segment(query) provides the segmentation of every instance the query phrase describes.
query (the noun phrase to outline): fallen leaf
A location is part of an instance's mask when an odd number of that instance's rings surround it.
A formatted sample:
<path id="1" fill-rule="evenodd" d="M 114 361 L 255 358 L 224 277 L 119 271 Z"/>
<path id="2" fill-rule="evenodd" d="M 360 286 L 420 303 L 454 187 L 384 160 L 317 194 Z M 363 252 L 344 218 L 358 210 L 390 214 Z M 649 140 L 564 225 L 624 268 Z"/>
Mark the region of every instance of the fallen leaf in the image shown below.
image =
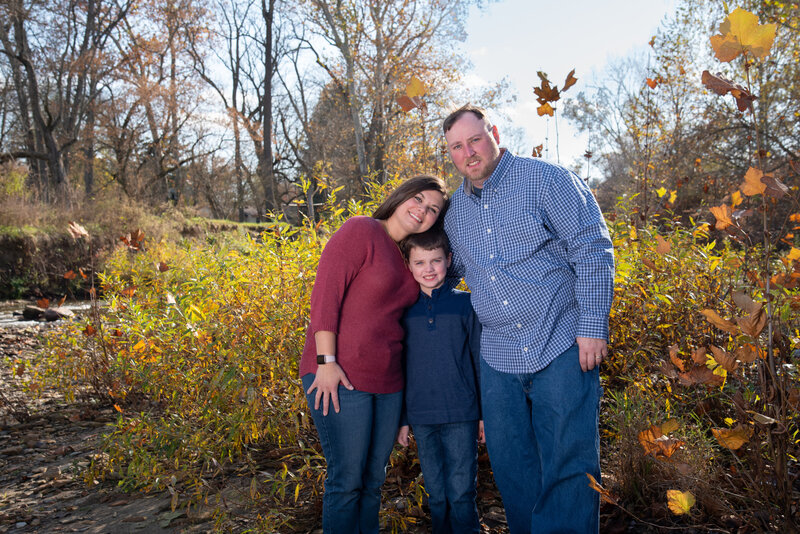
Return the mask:
<path id="1" fill-rule="evenodd" d="M 713 387 L 719 387 L 723 385 L 725 381 L 725 378 L 719 375 L 715 374 L 705 366 L 695 366 L 689 372 L 679 374 L 679 381 L 686 386 L 691 386 L 701 384 Z"/>
<path id="2" fill-rule="evenodd" d="M 693 349 L 691 357 L 693 361 L 697 364 L 701 365 L 705 363 L 707 350 L 704 346 L 699 348 L 694 350 Z"/>
<path id="3" fill-rule="evenodd" d="M 767 173 L 761 178 L 761 182 L 766 186 L 765 193 L 774 198 L 779 199 L 788 194 L 789 190 L 787 186 L 775 178 L 771 173 Z"/>
<path id="4" fill-rule="evenodd" d="M 734 429 L 722 429 L 712 428 L 712 433 L 722 446 L 731 450 L 737 450 L 749 441 L 753 433 L 752 427 L 739 424 Z"/>
<path id="5" fill-rule="evenodd" d="M 688 491 L 683 492 L 678 490 L 668 490 L 667 492 L 668 506 L 674 515 L 682 515 L 689 514 L 696 501 L 694 495 Z"/>
<path id="6" fill-rule="evenodd" d="M 734 303 L 741 309 L 749 314 L 751 314 L 761 308 L 762 304 L 756 302 L 746 293 L 742 291 L 733 291 L 733 297 Z"/>
<path id="7" fill-rule="evenodd" d="M 779 422 L 775 419 L 770 417 L 748 409 L 748 413 L 752 414 L 752 419 L 759 424 L 768 425 L 775 424 Z"/>
<path id="8" fill-rule="evenodd" d="M 734 351 L 734 356 L 740 361 L 744 363 L 753 363 L 758 356 L 758 352 L 755 346 L 751 345 L 753 344 L 746 343 Z"/>
<path id="9" fill-rule="evenodd" d="M 77 275 L 73 270 L 70 270 L 65 273 L 64 273 L 63 277 L 68 280 L 76 279 Z"/>
<path id="10" fill-rule="evenodd" d="M 686 372 L 688 368 L 688 364 L 679 356 L 678 351 L 678 345 L 674 345 L 669 347 L 669 351 L 670 361 L 682 372 Z"/>
<path id="11" fill-rule="evenodd" d="M 36 301 L 38 307 L 45 309 L 49 307 L 50 303 L 49 299 L 45 298 L 41 298 Z"/>

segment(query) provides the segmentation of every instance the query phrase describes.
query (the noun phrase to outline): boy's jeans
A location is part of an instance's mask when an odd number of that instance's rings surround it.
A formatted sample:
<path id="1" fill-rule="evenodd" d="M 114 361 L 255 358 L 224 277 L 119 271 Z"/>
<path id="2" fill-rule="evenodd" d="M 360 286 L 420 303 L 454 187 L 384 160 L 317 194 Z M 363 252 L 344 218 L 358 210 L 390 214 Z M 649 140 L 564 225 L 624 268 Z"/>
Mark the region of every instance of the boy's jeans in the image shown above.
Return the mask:
<path id="1" fill-rule="evenodd" d="M 478 421 L 425 425 L 413 425 L 413 430 L 424 480 L 424 485 L 429 497 L 433 534 L 461 534 L 480 533 L 480 527 L 476 504 L 477 453 Z"/>
<path id="2" fill-rule="evenodd" d="M 577 344 L 559 356 L 544 369 L 533 374 L 511 374 L 498 372 L 481 360 L 481 383 L 483 416 L 488 450 L 496 483 L 501 493 L 511 534 L 545 533 L 550 532 L 596 533 L 599 529 L 599 495 L 588 486 L 587 472 L 600 481 L 598 420 L 600 389 L 598 368 L 584 373 L 580 367 Z"/>
<path id="3" fill-rule="evenodd" d="M 403 397 L 401 392 L 389 394 L 374 394 L 347 389 L 340 385 L 338 389 L 340 412 L 336 413 L 331 405 L 327 416 L 323 416 L 322 411 L 313 409 L 315 392 L 306 398 L 316 426 L 327 465 L 327 473 L 323 498 L 323 531 L 327 534 L 378 534 L 381 487 L 385 479 L 386 468 L 398 429 Z M 304 391 L 307 391 L 314 379 L 313 373 L 302 377 Z"/>

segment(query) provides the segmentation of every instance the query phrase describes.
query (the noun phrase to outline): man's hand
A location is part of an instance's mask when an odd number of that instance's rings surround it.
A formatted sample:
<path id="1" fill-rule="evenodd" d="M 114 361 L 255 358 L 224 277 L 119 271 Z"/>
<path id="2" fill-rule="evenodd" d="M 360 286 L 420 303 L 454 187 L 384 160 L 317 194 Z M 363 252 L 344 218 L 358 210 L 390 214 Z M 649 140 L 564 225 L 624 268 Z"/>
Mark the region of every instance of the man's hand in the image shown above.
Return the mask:
<path id="1" fill-rule="evenodd" d="M 401 446 L 407 447 L 409 443 L 409 425 L 404 425 L 399 428 L 396 440 L 398 444 L 403 445 Z"/>
<path id="2" fill-rule="evenodd" d="M 338 395 L 338 387 L 339 382 L 349 390 L 354 389 L 341 368 L 336 362 L 319 365 L 314 380 L 306 393 L 310 394 L 316 389 L 314 408 L 318 410 L 320 407 L 320 400 L 322 400 L 322 406 L 323 416 L 327 416 L 332 401 L 334 412 L 339 413 L 340 409 Z"/>
<path id="3" fill-rule="evenodd" d="M 607 342 L 603 339 L 577 337 L 576 340 L 579 347 L 579 359 L 581 367 L 584 372 L 591 370 L 598 366 L 607 355 Z"/>
<path id="4" fill-rule="evenodd" d="M 478 432 L 478 442 L 484 444 L 486 443 L 484 425 L 484 421 L 480 419 L 479 423 Z"/>

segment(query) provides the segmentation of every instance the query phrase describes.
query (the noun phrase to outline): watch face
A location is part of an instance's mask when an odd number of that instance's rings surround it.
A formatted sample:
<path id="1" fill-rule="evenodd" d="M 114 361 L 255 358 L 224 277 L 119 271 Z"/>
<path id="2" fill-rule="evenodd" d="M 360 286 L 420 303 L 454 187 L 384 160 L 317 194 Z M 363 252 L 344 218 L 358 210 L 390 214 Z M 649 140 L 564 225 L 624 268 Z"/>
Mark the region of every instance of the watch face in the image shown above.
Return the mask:
<path id="1" fill-rule="evenodd" d="M 317 355 L 317 363 L 320 364 L 325 364 L 325 356 L 323 355 Z"/>

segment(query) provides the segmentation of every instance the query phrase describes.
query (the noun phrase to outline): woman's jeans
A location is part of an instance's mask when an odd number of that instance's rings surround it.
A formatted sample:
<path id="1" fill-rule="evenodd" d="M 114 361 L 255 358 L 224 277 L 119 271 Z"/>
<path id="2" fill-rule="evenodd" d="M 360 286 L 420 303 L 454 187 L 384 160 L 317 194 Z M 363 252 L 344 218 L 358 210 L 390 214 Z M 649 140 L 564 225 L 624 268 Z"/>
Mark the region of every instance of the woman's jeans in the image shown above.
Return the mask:
<path id="1" fill-rule="evenodd" d="M 377 534 L 379 530 L 379 515 L 382 485 L 385 479 L 386 468 L 398 430 L 403 398 L 401 392 L 389 394 L 374 394 L 348 389 L 340 385 L 338 389 L 340 412 L 336 413 L 331 405 L 327 416 L 322 416 L 322 410 L 314 410 L 314 398 L 316 391 L 306 397 L 316 427 L 327 465 L 327 473 L 323 498 L 323 531 L 327 534 Z M 314 380 L 314 373 L 302 377 L 303 388 L 306 392 Z"/>
<path id="2" fill-rule="evenodd" d="M 526 374 L 500 373 L 481 361 L 481 380 L 482 404 L 487 446 L 495 480 L 502 497 L 511 534 L 546 533 L 597 533 L 599 528 L 599 495 L 588 486 L 587 472 L 600 481 L 598 420 L 600 389 L 598 368 L 584 373 L 579 364 L 578 346 L 574 345 L 559 356 L 540 372 Z"/>
<path id="3" fill-rule="evenodd" d="M 477 451 L 478 421 L 422 425 L 413 425 L 413 431 L 416 442 L 431 514 L 432 534 L 468 534 L 481 532 L 476 503 Z"/>

